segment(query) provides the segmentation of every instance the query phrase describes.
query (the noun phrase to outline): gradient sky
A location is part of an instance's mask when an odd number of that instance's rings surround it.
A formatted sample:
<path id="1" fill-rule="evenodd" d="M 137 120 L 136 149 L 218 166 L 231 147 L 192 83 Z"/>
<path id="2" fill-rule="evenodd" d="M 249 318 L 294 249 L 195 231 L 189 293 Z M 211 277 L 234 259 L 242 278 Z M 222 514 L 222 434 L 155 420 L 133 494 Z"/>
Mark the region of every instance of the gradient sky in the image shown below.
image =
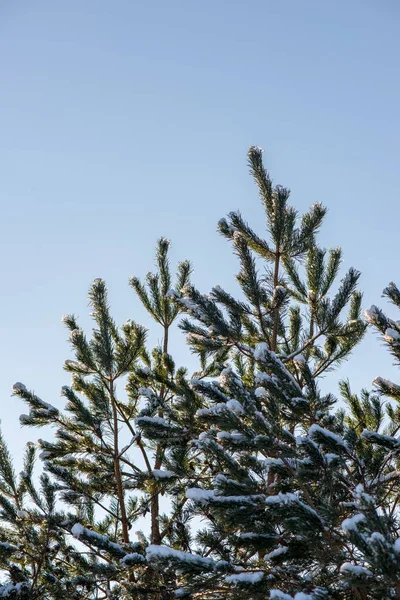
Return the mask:
<path id="1" fill-rule="evenodd" d="M 19 456 L 23 442 L 41 434 L 20 429 L 18 415 L 26 410 L 20 401 L 9 396 L 13 382 L 22 381 L 47 401 L 61 407 L 59 389 L 70 380 L 61 367 L 70 353 L 60 315 L 74 311 L 88 327 L 87 288 L 95 276 L 108 281 L 114 315 L 120 324 L 130 317 L 145 324 L 150 322 L 127 284 L 130 273 L 144 275 L 152 266 L 154 241 L 163 234 L 172 240 L 172 260 L 190 258 L 195 266 L 194 282 L 206 293 L 215 283 L 235 291 L 236 262 L 226 241 L 216 234 L 216 222 L 229 211 L 239 209 L 261 235 L 264 228 L 263 214 L 245 161 L 248 146 L 258 144 L 265 149 L 264 159 L 275 182 L 292 188 L 292 202 L 301 212 L 318 200 L 330 208 L 320 240 L 327 247 L 342 245 L 344 252 L 343 271 L 352 265 L 361 270 L 365 304 L 387 305 L 380 297 L 383 288 L 391 279 L 400 283 L 397 233 L 400 216 L 398 177 L 400 120 L 399 41 L 400 6 L 397 0 L 339 0 L 330 3 L 319 0 L 217 0 L 211 1 L 55 0 L 1 0 L 0 5 L 0 226 L 1 262 L 0 417 L 13 454 Z M 350 376 L 356 391 L 379 375 L 400 379 L 378 339 L 371 333 L 347 364 L 323 384 L 336 393 L 338 378 Z M 181 333 L 172 337 L 178 363 L 188 362 Z M 155 344 L 160 338 L 160 332 L 153 328 L 149 339 Z"/>

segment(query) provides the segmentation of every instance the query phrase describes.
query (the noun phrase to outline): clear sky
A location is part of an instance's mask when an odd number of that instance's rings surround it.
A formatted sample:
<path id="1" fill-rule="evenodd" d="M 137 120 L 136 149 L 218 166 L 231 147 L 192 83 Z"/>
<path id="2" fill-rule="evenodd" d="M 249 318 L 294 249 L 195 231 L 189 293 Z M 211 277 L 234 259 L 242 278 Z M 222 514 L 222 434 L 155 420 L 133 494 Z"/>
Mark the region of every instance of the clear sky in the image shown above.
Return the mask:
<path id="1" fill-rule="evenodd" d="M 260 144 L 274 181 L 292 188 L 292 201 L 301 212 L 318 200 L 330 207 L 320 242 L 328 247 L 342 245 L 344 252 L 343 270 L 352 265 L 361 270 L 365 306 L 375 303 L 385 306 L 380 292 L 391 279 L 400 283 L 397 230 L 400 218 L 398 179 L 400 119 L 399 40 L 400 6 L 397 0 L 339 0 L 330 3 L 319 0 L 220 0 L 196 2 L 180 0 L 69 0 L 61 3 L 53 0 L 1 0 L 0 7 L 0 195 L 1 209 L 0 414 L 12 451 L 18 454 L 24 440 L 37 438 L 39 433 L 19 429 L 18 417 L 25 407 L 10 395 L 11 384 L 20 380 L 49 402 L 61 407 L 59 389 L 70 380 L 61 366 L 70 353 L 60 315 L 73 311 L 88 326 L 87 288 L 95 276 L 107 279 L 115 317 L 121 324 L 129 317 L 146 324 L 150 323 L 127 284 L 130 273 L 144 275 L 152 266 L 152 248 L 161 234 L 173 240 L 172 259 L 191 258 L 195 268 L 194 281 L 204 293 L 217 283 L 233 291 L 236 262 L 227 243 L 216 234 L 217 219 L 238 208 L 261 235 L 264 227 L 262 211 L 245 162 L 249 145 Z M 338 375 L 351 377 L 355 390 L 368 385 L 375 375 L 400 378 L 378 340 L 371 334 Z M 175 334 L 178 362 L 187 361 L 180 333 Z M 338 376 L 330 376 L 329 384 L 336 393 Z M 153 329 L 151 341 L 160 340 L 160 333 Z"/>

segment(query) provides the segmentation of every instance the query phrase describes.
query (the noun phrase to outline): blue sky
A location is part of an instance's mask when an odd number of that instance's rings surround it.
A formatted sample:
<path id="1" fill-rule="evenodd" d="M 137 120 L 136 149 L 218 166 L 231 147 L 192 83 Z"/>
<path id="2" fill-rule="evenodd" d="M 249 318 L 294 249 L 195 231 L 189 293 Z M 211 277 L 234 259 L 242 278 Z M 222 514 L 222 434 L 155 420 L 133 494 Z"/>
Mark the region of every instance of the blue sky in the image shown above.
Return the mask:
<path id="1" fill-rule="evenodd" d="M 70 0 L 61 3 L 50 0 L 3 0 L 0 6 L 0 193 L 1 211 L 0 414 L 12 451 L 18 454 L 24 440 L 38 438 L 38 433 L 19 429 L 18 416 L 24 409 L 18 400 L 9 398 L 11 385 L 19 379 L 49 402 L 60 406 L 59 389 L 68 379 L 61 366 L 70 353 L 60 315 L 74 311 L 88 327 L 87 287 L 95 276 L 107 279 L 115 317 L 121 323 L 129 317 L 149 325 L 147 317 L 127 284 L 130 273 L 144 275 L 152 266 L 154 241 L 163 234 L 172 240 L 172 260 L 190 258 L 195 266 L 194 282 L 206 293 L 215 283 L 234 291 L 236 264 L 228 244 L 216 234 L 216 222 L 230 210 L 240 209 L 261 235 L 263 231 L 263 214 L 245 162 L 249 145 L 260 144 L 274 181 L 292 188 L 292 201 L 301 212 L 317 200 L 330 207 L 321 238 L 322 245 L 344 247 L 343 271 L 352 265 L 361 270 L 365 306 L 375 303 L 385 305 L 380 292 L 391 279 L 400 283 L 397 233 L 400 211 L 398 187 L 400 82 L 398 74 L 400 5 L 394 0 L 360 0 L 328 2 L 317 0 L 201 1 Z M 399 378 L 389 356 L 371 334 L 338 375 L 352 378 L 354 389 L 368 386 L 375 375 Z M 178 331 L 172 340 L 180 361 L 186 362 L 186 351 Z M 160 338 L 160 332 L 153 330 L 149 339 L 155 344 Z M 338 374 L 327 381 L 335 392 Z"/>

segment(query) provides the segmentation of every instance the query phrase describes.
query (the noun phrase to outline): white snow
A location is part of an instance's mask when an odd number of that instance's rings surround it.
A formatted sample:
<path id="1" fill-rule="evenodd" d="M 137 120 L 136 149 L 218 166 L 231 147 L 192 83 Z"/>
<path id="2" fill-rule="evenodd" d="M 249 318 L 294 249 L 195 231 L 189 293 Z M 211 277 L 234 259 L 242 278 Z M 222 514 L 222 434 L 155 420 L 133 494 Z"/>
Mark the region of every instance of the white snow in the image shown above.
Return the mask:
<path id="1" fill-rule="evenodd" d="M 381 377 L 377 377 L 373 379 L 372 384 L 375 386 L 379 386 L 392 387 L 393 385 L 393 383 L 389 380 Z"/>
<path id="2" fill-rule="evenodd" d="M 24 392 L 28 391 L 27 390 L 26 386 L 22 383 L 21 382 L 17 382 L 13 385 L 12 390 L 14 393 L 19 391 Z"/>
<path id="3" fill-rule="evenodd" d="M 231 367 L 227 367 L 222 370 L 219 377 L 220 383 L 223 385 L 227 385 L 230 377 L 234 376 L 234 373 Z"/>
<path id="4" fill-rule="evenodd" d="M 376 433 L 378 432 L 370 431 L 366 429 L 362 431 L 361 436 L 364 438 L 369 440 L 373 442 L 379 443 L 379 441 L 383 442 L 387 442 L 390 446 L 398 444 L 400 445 L 400 439 L 398 438 L 382 434 Z"/>
<path id="5" fill-rule="evenodd" d="M 120 545 L 116 543 L 109 540 L 107 536 L 99 534 L 94 531 L 89 529 L 78 523 L 75 523 L 71 529 L 71 534 L 77 539 L 79 539 L 83 536 L 90 539 L 95 543 L 94 539 L 102 546 L 106 545 L 111 548 L 120 555 L 124 555 L 125 554 Z"/>
<path id="6" fill-rule="evenodd" d="M 265 467 L 276 466 L 284 466 L 282 459 L 278 458 L 267 458 L 262 461 L 262 463 Z"/>
<path id="7" fill-rule="evenodd" d="M 372 572 L 368 569 L 361 566 L 356 565 L 347 562 L 342 564 L 340 568 L 340 572 L 346 575 L 352 576 L 355 577 L 368 577 L 372 576 Z"/>
<path id="8" fill-rule="evenodd" d="M 47 417 L 54 413 L 59 411 L 54 407 L 53 407 L 49 409 L 43 408 L 36 409 L 36 408 L 31 411 L 32 416 L 38 416 Z"/>
<path id="9" fill-rule="evenodd" d="M 156 469 L 152 471 L 153 476 L 157 479 L 168 479 L 176 476 L 176 474 L 171 471 L 165 470 L 160 470 Z"/>
<path id="10" fill-rule="evenodd" d="M 333 432 L 322 427 L 316 424 L 313 424 L 309 429 L 308 434 L 312 436 L 315 433 L 319 433 L 325 437 L 329 438 L 333 440 L 338 444 L 346 449 L 346 445 L 343 439 L 339 436 Z"/>
<path id="11" fill-rule="evenodd" d="M 222 431 L 217 433 L 217 439 L 220 441 L 227 440 L 234 441 L 238 442 L 246 440 L 246 436 L 245 436 L 239 432 L 235 431 L 231 432 L 233 433 Z"/>
<path id="12" fill-rule="evenodd" d="M 221 414 L 220 413 L 227 410 L 227 406 L 226 403 L 219 403 L 209 408 L 205 408 L 199 409 L 195 412 L 197 417 L 202 417 Z"/>
<path id="13" fill-rule="evenodd" d="M 386 541 L 384 535 L 383 535 L 379 532 L 374 532 L 367 538 L 367 542 L 373 543 L 378 542 L 385 544 Z"/>
<path id="14" fill-rule="evenodd" d="M 373 304 L 370 308 L 365 310 L 363 314 L 363 315 L 367 322 L 371 324 L 375 323 L 377 317 L 379 313 L 378 308 L 374 305 Z"/>
<path id="15" fill-rule="evenodd" d="M 388 342 L 398 342 L 400 339 L 400 333 L 396 330 L 392 328 L 388 328 L 385 330 L 384 339 Z"/>
<path id="16" fill-rule="evenodd" d="M 393 479 L 397 479 L 400 478 L 400 471 L 398 470 L 394 470 L 373 480 L 372 483 L 374 485 L 378 483 L 384 483 L 389 481 Z"/>
<path id="17" fill-rule="evenodd" d="M 72 535 L 78 539 L 81 536 L 85 529 L 81 524 L 77 523 L 71 528 L 71 531 Z"/>
<path id="18" fill-rule="evenodd" d="M 26 420 L 33 416 L 50 416 L 59 412 L 57 408 L 34 395 L 35 402 L 40 406 L 38 407 L 32 407 L 29 415 L 20 415 L 20 421 L 23 425 Z M 13 387 L 13 392 L 15 393 L 19 391 L 27 392 L 26 386 L 20 382 L 16 382 Z"/>
<path id="19" fill-rule="evenodd" d="M 265 538 L 270 539 L 271 536 L 267 534 L 258 533 L 254 532 L 247 532 L 243 533 L 240 533 L 236 534 L 238 538 L 245 540 L 248 539 L 250 540 L 253 539 Z"/>
<path id="20" fill-rule="evenodd" d="M 0 585 L 0 598 L 15 598 L 19 597 L 21 592 L 28 591 L 30 585 L 25 582 L 21 582 L 14 584 Z"/>
<path id="21" fill-rule="evenodd" d="M 348 518 L 347 518 L 343 521 L 341 526 L 343 530 L 347 532 L 352 531 L 357 531 L 357 526 L 358 524 L 366 519 L 365 515 L 361 514 L 357 514 L 352 517 Z"/>
<path id="22" fill-rule="evenodd" d="M 51 454 L 52 453 L 46 450 L 43 450 L 39 455 L 39 459 L 44 460 L 46 460 Z"/>
<path id="23" fill-rule="evenodd" d="M 254 351 L 254 359 L 258 361 L 262 361 L 265 357 L 265 354 L 269 352 L 268 346 L 265 342 L 261 342 Z"/>
<path id="24" fill-rule="evenodd" d="M 336 454 L 332 453 L 326 453 L 324 456 L 325 459 L 328 465 L 334 460 L 339 458 L 340 457 Z"/>
<path id="25" fill-rule="evenodd" d="M 145 557 L 142 555 L 138 553 L 131 553 L 124 556 L 124 557 L 120 559 L 120 562 L 125 565 L 125 564 L 130 563 L 142 563 L 146 561 Z"/>
<path id="26" fill-rule="evenodd" d="M 264 560 L 267 561 L 271 559 L 279 556 L 288 552 L 288 547 L 284 546 L 278 546 L 276 549 L 264 555 Z"/>
<path id="27" fill-rule="evenodd" d="M 256 572 L 244 572 L 237 574 L 229 575 L 224 578 L 227 583 L 233 583 L 234 585 L 241 584 L 251 584 L 260 582 L 264 576 L 264 572 L 260 571 Z"/>
<path id="28" fill-rule="evenodd" d="M 202 504 L 206 503 L 212 498 L 214 498 L 214 490 L 203 490 L 199 488 L 190 488 L 186 490 L 186 497 L 189 499 Z"/>
<path id="29" fill-rule="evenodd" d="M 285 505 L 296 504 L 304 509 L 317 518 L 321 521 L 321 519 L 315 510 L 311 507 L 300 500 L 296 494 L 292 493 L 284 493 L 280 492 L 278 495 L 268 496 L 265 500 L 266 505 L 272 505 L 276 504 Z"/>
<path id="30" fill-rule="evenodd" d="M 167 546 L 149 545 L 146 549 L 146 553 L 147 557 L 150 562 L 159 560 L 176 561 L 182 561 L 188 563 L 189 565 L 196 566 L 210 570 L 214 570 L 214 562 L 212 559 L 203 557 L 197 554 L 188 553 L 173 549 Z"/>
<path id="31" fill-rule="evenodd" d="M 270 593 L 270 600 L 312 600 L 312 596 L 303 592 L 299 592 L 295 594 L 294 598 L 290 595 L 283 592 L 279 590 L 271 590 Z"/>
<path id="32" fill-rule="evenodd" d="M 256 388 L 254 392 L 254 393 L 256 397 L 261 399 L 265 399 L 268 397 L 268 393 L 266 389 L 265 388 L 260 386 L 261 387 Z"/>
<path id="33" fill-rule="evenodd" d="M 361 483 L 356 486 L 354 493 L 354 497 L 358 500 L 362 500 L 363 502 L 370 503 L 374 504 L 374 498 L 373 500 L 372 496 L 365 492 L 363 485 Z"/>
<path id="34" fill-rule="evenodd" d="M 19 549 L 15 546 L 7 542 L 0 542 L 0 547 L 6 548 L 6 549 L 15 551 Z"/>
<path id="35" fill-rule="evenodd" d="M 255 383 L 259 385 L 262 385 L 267 384 L 267 383 L 272 381 L 272 377 L 266 373 L 260 371 L 256 371 L 255 376 Z"/>
<path id="36" fill-rule="evenodd" d="M 235 413 L 240 416 L 245 413 L 243 406 L 237 401 L 232 399 L 225 402 L 218 403 L 209 408 L 204 408 L 196 410 L 196 416 L 200 417 L 204 417 L 214 415 L 218 415 L 228 410 Z"/>
<path id="37" fill-rule="evenodd" d="M 255 360 L 263 363 L 274 362 L 281 372 L 283 377 L 287 379 L 300 395 L 301 389 L 297 382 L 291 373 L 287 369 L 282 361 L 274 352 L 269 350 L 267 345 L 265 342 L 261 342 L 253 352 Z M 259 377 L 257 372 L 256 379 L 257 383 L 262 383 L 262 378 Z M 278 377 L 273 374 L 272 379 L 279 381 Z"/>
<path id="38" fill-rule="evenodd" d="M 286 293 L 286 288 L 284 286 L 278 285 L 279 286 L 275 286 L 274 291 L 274 293 Z"/>
<path id="39" fill-rule="evenodd" d="M 270 591 L 270 600 L 293 600 L 293 597 L 279 590 L 276 590 L 274 589 Z"/>
<path id="40" fill-rule="evenodd" d="M 80 364 L 76 361 L 70 359 L 66 359 L 64 363 L 66 367 L 73 367 L 78 365 Z"/>
<path id="41" fill-rule="evenodd" d="M 141 417 L 136 418 L 136 424 L 141 425 L 142 423 L 146 423 L 150 425 L 154 424 L 156 425 L 160 425 L 164 427 L 170 427 L 169 423 L 164 419 L 161 417 L 156 416 L 154 417 L 145 416 Z"/>
<path id="42" fill-rule="evenodd" d="M 400 553 L 400 538 L 397 538 L 394 543 L 393 546 L 393 548 L 396 553 Z"/>
<path id="43" fill-rule="evenodd" d="M 293 362 L 299 364 L 304 364 L 306 363 L 306 359 L 305 358 L 302 354 L 299 354 L 293 358 Z"/>
<path id="44" fill-rule="evenodd" d="M 230 399 L 226 404 L 229 409 L 239 415 L 244 415 L 245 413 L 244 409 L 241 403 L 236 400 Z"/>
<path id="45" fill-rule="evenodd" d="M 247 505 L 252 505 L 256 502 L 264 499 L 264 495 L 234 496 L 224 496 L 216 495 L 213 490 L 203 490 L 199 488 L 190 488 L 186 490 L 186 497 L 200 504 L 205 504 L 209 502 L 225 504 L 227 503 Z"/>
<path id="46" fill-rule="evenodd" d="M 188 310 L 192 312 L 194 317 L 201 321 L 204 317 L 204 313 L 201 307 L 193 301 L 188 298 L 184 297 L 180 297 L 178 302 Z"/>

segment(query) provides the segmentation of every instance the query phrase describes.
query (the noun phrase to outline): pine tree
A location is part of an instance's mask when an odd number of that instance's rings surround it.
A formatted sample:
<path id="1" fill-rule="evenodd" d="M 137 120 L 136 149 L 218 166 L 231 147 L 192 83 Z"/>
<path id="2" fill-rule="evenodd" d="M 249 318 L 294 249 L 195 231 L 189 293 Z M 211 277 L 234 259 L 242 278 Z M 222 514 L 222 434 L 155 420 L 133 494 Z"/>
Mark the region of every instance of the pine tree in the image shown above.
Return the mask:
<path id="1" fill-rule="evenodd" d="M 198 410 L 198 417 L 210 425 L 194 444 L 202 450 L 213 477 L 212 483 L 188 489 L 187 495 L 210 525 L 198 534 L 199 555 L 195 564 L 193 555 L 178 557 L 158 556 L 159 563 L 171 561 L 189 575 L 181 581 L 181 597 L 301 600 L 335 599 L 340 600 L 400 599 L 400 525 L 398 509 L 400 482 L 399 458 L 400 438 L 399 386 L 383 378 L 375 379 L 373 392 L 362 390 L 360 397 L 353 393 L 348 382 L 341 382 L 340 390 L 347 409 L 318 415 L 312 425 L 309 416 L 313 405 L 324 400 L 309 383 L 300 390 L 287 367 L 262 343 L 253 354 L 257 369 L 255 377 L 256 387 L 248 384 L 231 368 L 224 368 L 218 381 L 194 381 L 193 386 L 209 400 L 208 407 Z M 398 322 L 386 317 L 380 309 L 372 307 L 364 313 L 367 321 L 377 328 L 398 363 L 400 355 L 400 328 Z M 400 307 L 400 292 L 392 282 L 383 293 Z M 305 360 L 301 365 L 305 381 L 312 382 L 310 370 Z M 385 405 L 384 396 L 396 401 Z M 288 426 L 296 421 L 295 433 Z"/>
<path id="2" fill-rule="evenodd" d="M 162 332 L 162 345 L 149 352 L 144 328 L 129 320 L 119 329 L 111 317 L 105 282 L 97 279 L 90 288 L 89 296 L 95 327 L 89 340 L 73 316 L 65 316 L 75 358 L 65 363 L 73 384 L 62 389 L 66 404 L 64 412 L 46 403 L 19 383 L 13 391 L 28 403 L 31 412 L 20 419 L 27 426 L 54 425 L 55 441 L 39 441 L 45 469 L 37 490 L 33 482 L 33 449 L 28 447 L 29 461 L 18 483 L 6 452 L 0 487 L 4 546 L 0 558 L 10 580 L 9 597 L 54 600 L 58 598 L 164 600 L 173 598 L 267 600 L 400 600 L 400 549 L 398 516 L 400 411 L 384 398 L 400 399 L 400 387 L 379 377 L 372 392 L 353 393 L 348 382 L 341 382 L 340 391 L 347 408 L 334 411 L 335 396 L 321 393 L 317 380 L 345 360 L 365 333 L 366 325 L 360 315 L 362 296 L 357 287 L 359 273 L 352 268 L 336 286 L 341 259 L 339 247 L 328 252 L 318 246 L 317 235 L 327 210 L 317 203 L 301 219 L 288 203 L 289 191 L 273 184 L 263 165 L 261 148 L 250 148 L 249 162 L 265 211 L 269 239 L 258 236 L 237 212 L 220 221 L 219 230 L 231 242 L 240 262 L 239 281 L 242 296 L 237 299 L 218 286 L 204 296 L 189 282 L 190 264 L 181 262 L 173 284 L 168 261 L 168 242 L 161 238 L 156 251 L 157 274 L 148 274 L 144 283 L 134 276 L 129 282 Z M 176 367 L 169 350 L 170 328 L 182 312 L 187 313 L 180 325 L 201 364 L 190 380 L 185 369 Z M 400 326 L 374 307 L 364 315 L 382 333 L 397 361 L 400 357 Z M 132 539 L 132 524 L 143 515 L 149 522 L 149 535 L 137 531 L 137 542 Z M 400 307 L 400 293 L 392 283 L 385 292 Z M 34 547 L 38 548 L 34 562 L 28 563 Z M 194 525 L 193 516 L 201 518 L 200 530 Z M 164 515 L 163 498 L 170 499 Z M 21 523 L 17 511 L 25 511 Z"/>
<path id="3" fill-rule="evenodd" d="M 86 576 L 88 572 L 88 564 L 69 542 L 66 532 L 65 523 L 68 517 L 57 502 L 57 486 L 46 473 L 42 473 L 36 483 L 35 469 L 36 449 L 34 444 L 28 443 L 25 451 L 23 471 L 17 475 L 5 441 L 0 433 L 0 538 L 0 568 L 2 572 L 0 588 L 0 597 L 21 600 L 41 600 L 45 599 L 62 600 L 67 597 L 82 600 L 93 598 L 94 589 L 90 578 Z M 37 410 L 58 413 L 57 409 L 36 399 Z M 16 384 L 15 388 L 16 392 L 27 393 L 22 384 Z"/>
<path id="4" fill-rule="evenodd" d="M 146 347 L 146 332 L 144 328 L 129 320 L 119 329 L 112 318 L 104 281 L 100 279 L 94 281 L 88 294 L 94 322 L 93 336 L 89 340 L 73 315 L 62 317 L 70 332 L 70 342 L 76 358 L 65 361 L 65 368 L 72 376 L 72 384 L 63 388 L 62 394 L 66 401 L 65 412 L 50 407 L 23 386 L 17 386 L 14 391 L 30 406 L 30 413 L 21 417 L 22 425 L 34 426 L 53 425 L 56 441 L 40 441 L 45 468 L 54 481 L 61 500 L 69 509 L 69 516 L 63 525 L 65 534 L 79 539 L 85 575 L 98 596 L 92 597 L 151 599 L 171 598 L 175 575 L 171 570 L 159 571 L 146 560 L 146 548 L 167 541 L 175 547 L 187 550 L 191 542 L 189 523 L 191 517 L 184 494 L 189 481 L 196 481 L 199 468 L 194 459 L 196 452 L 189 443 L 198 429 L 193 416 L 201 404 L 189 384 L 185 370 L 176 368 L 168 347 L 169 330 L 181 309 L 166 295 L 172 284 L 168 258 L 169 241 L 162 239 L 158 241 L 156 263 L 159 272 L 147 275 L 145 285 L 133 276 L 130 283 L 156 322 L 162 326 L 163 344 L 149 353 Z M 136 531 L 137 541 L 132 540 L 131 526 L 139 518 L 148 515 L 151 523 L 150 542 L 144 532 Z M 186 260 L 179 264 L 175 287 L 179 290 L 188 284 L 191 268 Z M 170 514 L 160 514 L 160 495 L 171 500 Z"/>
<path id="5" fill-rule="evenodd" d="M 198 352 L 204 362 L 210 355 L 219 365 L 229 354 L 233 359 L 240 374 L 251 378 L 253 359 L 252 350 L 260 343 L 265 343 L 267 348 L 279 356 L 301 386 L 303 379 L 299 363 L 306 360 L 314 379 L 332 369 L 345 359 L 364 335 L 365 326 L 360 317 L 362 295 L 356 288 L 360 273 L 351 267 L 331 300 L 328 295 L 338 275 L 342 253 L 339 247 L 327 252 L 316 245 L 316 236 L 327 210 L 318 202 L 300 220 L 295 209 L 288 204 L 289 190 L 280 186 L 274 186 L 262 162 L 262 149 L 253 146 L 248 153 L 250 170 L 258 187 L 261 200 L 265 210 L 269 240 L 259 237 L 237 212 L 230 213 L 229 217 L 219 222 L 219 231 L 232 242 L 234 251 L 240 262 L 240 271 L 237 277 L 243 296 L 238 300 L 218 286 L 214 287 L 209 297 L 201 294 L 193 287 L 189 286 L 178 303 L 198 322 L 186 318 L 181 326 L 188 334 L 192 348 Z M 341 321 L 345 307 L 349 307 L 345 321 Z M 259 269 L 262 265 L 265 274 L 260 275 Z"/>
<path id="6" fill-rule="evenodd" d="M 364 394 L 361 400 L 345 389 L 345 395 L 353 417 L 347 420 L 363 441 L 364 449 L 361 466 L 364 469 L 369 466 L 368 478 L 365 477 L 366 493 L 361 493 L 356 504 L 357 511 L 348 530 L 356 559 L 354 569 L 365 569 L 364 593 L 359 595 L 360 599 L 369 598 L 393 598 L 400 599 L 400 523 L 398 506 L 399 502 L 400 478 L 399 462 L 400 456 L 400 386 L 382 377 L 377 377 L 373 382 L 375 392 L 371 395 Z M 367 321 L 381 336 L 382 341 L 395 359 L 395 364 L 400 365 L 400 322 L 387 317 L 382 310 L 374 305 L 363 313 Z M 392 281 L 383 291 L 383 296 L 388 298 L 396 307 L 400 309 L 400 291 Z M 385 398 L 390 399 L 385 403 Z"/>
<path id="7" fill-rule="evenodd" d="M 187 495 L 208 524 L 197 536 L 199 556 L 195 565 L 193 557 L 169 555 L 165 550 L 153 558 L 161 564 L 174 563 L 189 574 L 180 591 L 181 596 L 264 599 L 268 590 L 271 598 L 285 597 L 284 592 L 304 594 L 303 598 L 328 598 L 337 578 L 328 575 L 335 568 L 341 581 L 340 566 L 345 562 L 333 533 L 347 513 L 337 509 L 344 491 L 342 482 L 334 494 L 331 487 L 334 476 L 341 481 L 345 462 L 354 460 L 347 455 L 346 423 L 330 411 L 336 399 L 331 395 L 320 395 L 317 378 L 340 363 L 363 337 L 366 327 L 360 316 L 362 295 L 356 288 L 359 272 L 350 269 L 331 300 L 327 296 L 337 276 L 341 257 L 340 249 L 331 250 L 326 261 L 326 252 L 317 246 L 316 236 L 326 211 L 319 203 L 298 221 L 297 213 L 288 203 L 289 191 L 279 186 L 274 187 L 262 163 L 262 149 L 250 148 L 249 163 L 265 209 L 270 240 L 264 240 L 254 232 L 237 212 L 219 222 L 220 232 L 231 241 L 240 261 L 238 279 L 244 298 L 237 299 L 217 286 L 209 296 L 202 295 L 192 285 L 175 295 L 175 301 L 188 315 L 181 325 L 192 348 L 201 358 L 202 370 L 192 381 L 193 389 L 205 399 L 206 407 L 198 410 L 197 417 L 205 429 L 193 445 L 202 452 L 207 470 L 199 486 L 187 489 Z M 266 268 L 263 277 L 258 274 L 262 261 Z M 210 381 L 209 376 L 220 375 L 219 381 Z"/>

